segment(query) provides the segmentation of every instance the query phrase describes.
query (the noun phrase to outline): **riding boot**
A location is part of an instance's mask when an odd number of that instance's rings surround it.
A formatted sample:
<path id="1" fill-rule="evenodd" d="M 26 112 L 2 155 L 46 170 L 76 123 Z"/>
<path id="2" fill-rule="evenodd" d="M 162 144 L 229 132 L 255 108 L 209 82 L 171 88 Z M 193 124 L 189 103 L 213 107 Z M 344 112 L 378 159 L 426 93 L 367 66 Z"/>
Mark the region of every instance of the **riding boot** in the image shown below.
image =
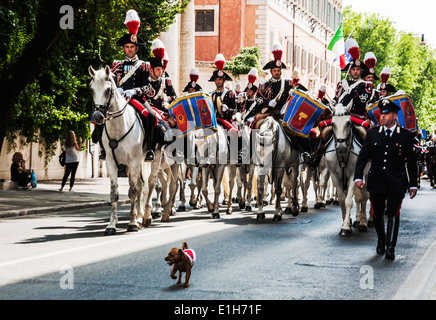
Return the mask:
<path id="1" fill-rule="evenodd" d="M 155 141 L 156 132 L 156 128 L 154 127 L 148 131 L 147 138 L 147 145 L 148 149 L 146 153 L 145 160 L 146 161 L 153 161 L 154 159 Z"/>
<path id="2" fill-rule="evenodd" d="M 154 159 L 154 154 L 156 134 L 155 132 L 156 130 L 155 128 L 158 122 L 158 120 L 153 110 L 147 103 L 142 104 L 144 105 L 145 109 L 147 109 L 148 113 L 147 117 L 142 116 L 143 123 L 145 128 L 146 136 L 146 140 L 148 149 L 146 153 L 145 160 L 146 161 L 153 161 Z"/>
<path id="3" fill-rule="evenodd" d="M 395 216 L 388 216 L 387 229 L 387 245 L 385 257 L 386 259 L 393 260 L 395 259 L 395 248 L 397 240 L 399 228 L 399 216 L 397 215 Z"/>
<path id="4" fill-rule="evenodd" d="M 385 230 L 384 217 L 382 216 L 380 217 L 374 217 L 375 230 L 376 230 L 377 235 L 378 239 L 376 251 L 379 254 L 383 254 L 385 253 L 386 241 L 386 235 Z"/>

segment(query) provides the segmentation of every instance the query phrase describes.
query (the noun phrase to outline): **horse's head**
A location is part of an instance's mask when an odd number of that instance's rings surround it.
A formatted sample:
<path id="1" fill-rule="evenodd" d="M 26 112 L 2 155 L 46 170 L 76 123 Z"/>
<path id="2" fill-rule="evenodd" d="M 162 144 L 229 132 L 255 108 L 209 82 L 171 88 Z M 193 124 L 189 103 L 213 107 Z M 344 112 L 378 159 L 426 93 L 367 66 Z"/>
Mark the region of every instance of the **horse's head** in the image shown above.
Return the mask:
<path id="1" fill-rule="evenodd" d="M 109 66 L 95 71 L 91 65 L 88 69 L 90 75 L 92 79 L 90 85 L 93 95 L 93 99 L 95 106 L 93 116 L 95 122 L 100 125 L 105 122 L 106 114 L 109 108 L 112 101 L 113 96 L 117 93 L 115 89 L 116 87 L 111 75 L 111 72 Z"/>
<path id="2" fill-rule="evenodd" d="M 352 106 L 352 99 L 346 108 L 340 101 L 334 108 L 334 114 L 332 118 L 332 126 L 335 142 L 337 154 L 343 154 L 347 153 L 351 144 L 351 133 L 352 127 L 351 117 L 349 111 Z"/>

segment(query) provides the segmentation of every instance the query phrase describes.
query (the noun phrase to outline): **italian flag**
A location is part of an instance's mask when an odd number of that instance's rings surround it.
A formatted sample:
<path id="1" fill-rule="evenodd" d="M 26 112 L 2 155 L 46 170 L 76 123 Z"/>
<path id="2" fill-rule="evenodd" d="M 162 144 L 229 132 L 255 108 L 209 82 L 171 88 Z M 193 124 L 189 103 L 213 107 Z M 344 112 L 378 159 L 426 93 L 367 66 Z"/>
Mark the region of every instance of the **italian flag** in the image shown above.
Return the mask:
<path id="1" fill-rule="evenodd" d="M 339 55 L 340 65 L 341 69 L 344 69 L 346 65 L 345 56 L 345 43 L 343 33 L 343 29 L 342 24 L 341 24 L 335 34 L 328 47 L 328 51 L 329 50 L 335 53 L 338 57 Z"/>

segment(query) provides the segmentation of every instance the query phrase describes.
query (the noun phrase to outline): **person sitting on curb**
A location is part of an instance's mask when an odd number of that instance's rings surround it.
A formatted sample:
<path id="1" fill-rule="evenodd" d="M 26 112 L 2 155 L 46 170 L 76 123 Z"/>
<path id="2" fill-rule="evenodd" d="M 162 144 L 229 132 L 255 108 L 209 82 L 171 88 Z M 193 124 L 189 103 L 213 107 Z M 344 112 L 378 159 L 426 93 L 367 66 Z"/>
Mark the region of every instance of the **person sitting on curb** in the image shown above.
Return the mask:
<path id="1" fill-rule="evenodd" d="M 28 185 L 31 180 L 31 174 L 30 170 L 26 169 L 25 162 L 23 155 L 21 152 L 15 152 L 12 159 L 13 162 L 10 169 L 11 173 L 11 181 L 16 182 L 19 188 L 22 189 L 27 189 L 31 188 Z"/>

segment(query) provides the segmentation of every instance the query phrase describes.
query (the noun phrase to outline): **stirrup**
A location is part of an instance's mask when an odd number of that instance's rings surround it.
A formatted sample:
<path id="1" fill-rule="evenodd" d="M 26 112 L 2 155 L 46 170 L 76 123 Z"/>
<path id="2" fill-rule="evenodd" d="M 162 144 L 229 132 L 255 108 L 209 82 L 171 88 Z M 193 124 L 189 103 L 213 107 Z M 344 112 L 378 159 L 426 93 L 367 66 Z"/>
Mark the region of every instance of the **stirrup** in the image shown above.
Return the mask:
<path id="1" fill-rule="evenodd" d="M 154 151 L 150 150 L 146 153 L 145 161 L 153 161 L 154 159 Z"/>

